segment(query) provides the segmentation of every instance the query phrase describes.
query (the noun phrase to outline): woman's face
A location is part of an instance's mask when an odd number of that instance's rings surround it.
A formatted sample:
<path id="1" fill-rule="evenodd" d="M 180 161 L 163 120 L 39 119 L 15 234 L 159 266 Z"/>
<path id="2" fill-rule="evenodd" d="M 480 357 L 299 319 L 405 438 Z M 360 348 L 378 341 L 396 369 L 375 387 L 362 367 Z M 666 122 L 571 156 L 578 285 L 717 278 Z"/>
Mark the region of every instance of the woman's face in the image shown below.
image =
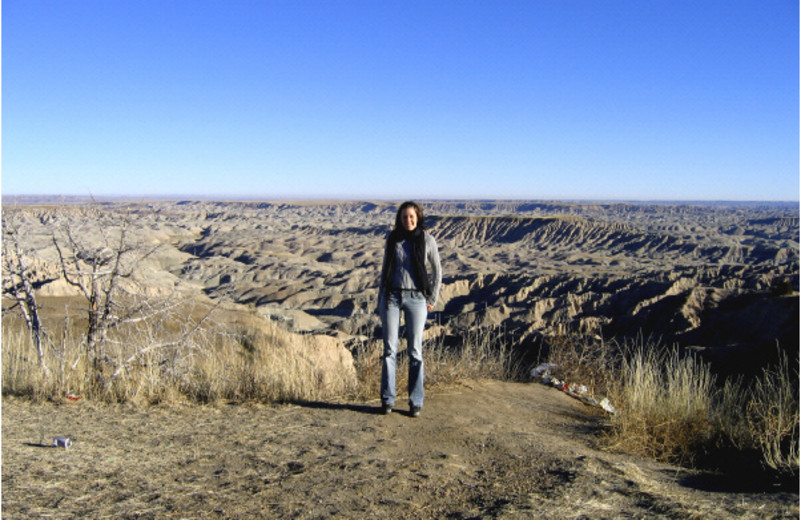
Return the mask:
<path id="1" fill-rule="evenodd" d="M 417 219 L 418 219 L 416 211 L 413 207 L 406 207 L 401 214 L 401 222 L 404 228 L 408 231 L 413 231 L 417 226 Z"/>

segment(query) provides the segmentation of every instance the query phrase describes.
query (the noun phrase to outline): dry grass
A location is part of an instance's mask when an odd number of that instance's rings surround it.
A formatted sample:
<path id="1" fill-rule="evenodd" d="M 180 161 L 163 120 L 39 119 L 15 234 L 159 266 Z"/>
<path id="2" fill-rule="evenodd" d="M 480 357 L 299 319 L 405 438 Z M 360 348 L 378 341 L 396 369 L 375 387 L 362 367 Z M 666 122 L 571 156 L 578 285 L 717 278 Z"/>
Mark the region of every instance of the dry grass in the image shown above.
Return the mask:
<path id="1" fill-rule="evenodd" d="M 742 454 L 757 452 L 761 454 L 762 465 L 781 475 L 797 476 L 798 469 L 798 375 L 784 355 L 778 366 L 766 368 L 761 375 L 750 381 L 730 380 L 718 385 L 708 366 L 690 354 L 682 353 L 677 347 L 667 348 L 656 341 L 642 340 L 627 344 L 595 342 L 581 338 L 560 338 L 551 345 L 549 362 L 559 365 L 559 378 L 591 385 L 591 393 L 606 392 L 617 412 L 609 417 L 610 426 L 606 440 L 610 448 L 679 464 L 694 464 L 700 458 L 713 459 L 713 453 L 734 450 Z"/>
<path id="2" fill-rule="evenodd" d="M 115 331 L 108 348 L 107 375 L 99 386 L 86 362 L 85 345 L 72 326 L 63 326 L 62 333 L 46 352 L 45 362 L 51 374 L 48 378 L 37 362 L 30 336 L 15 320 L 4 317 L 2 358 L 3 394 L 25 395 L 36 401 L 63 398 L 70 395 L 110 402 L 126 402 L 142 404 L 186 401 L 203 403 L 223 399 L 268 401 L 273 402 L 321 398 L 352 393 L 355 383 L 355 370 L 341 370 L 349 364 L 347 359 L 337 359 L 337 355 L 350 356 L 317 338 L 288 333 L 272 322 L 253 315 L 221 313 L 216 319 L 186 333 L 186 325 L 143 323 L 131 329 Z M 193 309 L 185 309 L 184 316 L 192 316 Z"/>
<path id="3" fill-rule="evenodd" d="M 783 473 L 797 473 L 800 457 L 798 446 L 798 392 L 796 372 L 793 379 L 787 357 L 783 356 L 777 367 L 765 369 L 762 377 L 756 380 L 752 388 L 750 401 L 747 410 L 747 416 L 751 426 L 750 431 L 756 433 L 755 441 L 764 455 L 764 460 L 768 466 Z"/>
<path id="4" fill-rule="evenodd" d="M 778 365 L 765 368 L 761 376 L 748 384 L 740 379 L 727 381 L 721 392 L 714 413 L 714 421 L 723 440 L 739 449 L 758 450 L 762 455 L 764 465 L 781 474 L 796 475 L 800 464 L 800 454 L 798 448 L 798 442 L 800 435 L 798 417 L 798 387 L 797 370 L 789 364 L 786 354 L 780 356 Z"/>
<path id="5" fill-rule="evenodd" d="M 425 384 L 427 389 L 456 384 L 465 380 L 484 378 L 503 380 L 518 380 L 522 371 L 522 366 L 513 354 L 510 347 L 499 328 L 479 327 L 466 332 L 454 342 L 435 330 L 431 331 L 430 336 L 424 343 L 423 356 L 425 367 Z M 354 348 L 355 367 L 358 375 L 359 387 L 358 398 L 369 399 L 379 396 L 383 345 L 381 337 L 362 336 L 363 340 Z M 405 341 L 401 339 L 397 361 L 396 384 L 398 392 L 407 390 L 408 360 L 403 348 Z"/>
<path id="6" fill-rule="evenodd" d="M 218 309 L 207 319 L 208 307 L 187 303 L 167 319 L 146 321 L 114 330 L 108 341 L 105 376 L 98 380 L 87 360 L 84 333 L 86 325 L 81 313 L 66 305 L 60 309 L 50 306 L 48 329 L 52 331 L 44 359 L 49 377 L 39 365 L 31 339 L 22 322 L 12 313 L 4 313 L 3 320 L 3 394 L 24 395 L 35 401 L 54 400 L 75 396 L 106 402 L 146 404 L 181 402 L 209 403 L 219 400 L 278 402 L 341 398 L 372 399 L 379 395 L 382 343 L 381 338 L 365 335 L 357 345 L 351 345 L 352 355 L 331 338 L 291 333 L 281 328 L 279 324 L 248 313 Z M 426 386 L 432 388 L 474 378 L 515 379 L 521 370 L 500 330 L 480 327 L 466 333 L 448 346 L 443 335 L 435 328 L 424 346 Z M 401 340 L 396 386 L 401 393 L 407 387 L 407 361 Z"/>
<path id="7" fill-rule="evenodd" d="M 615 383 L 610 385 L 610 397 L 620 412 L 611 417 L 613 444 L 616 448 L 650 457 L 659 460 L 667 460 L 682 463 L 692 463 L 698 451 L 708 444 L 712 434 L 712 424 L 710 414 L 715 392 L 714 379 L 707 366 L 692 357 L 681 355 L 677 349 L 637 348 L 624 356 L 619 376 Z"/>
<path id="8" fill-rule="evenodd" d="M 203 320 L 209 308 L 187 304 L 166 320 L 145 322 L 113 331 L 107 350 L 107 371 L 100 385 L 87 360 L 81 315 L 65 306 L 62 314 L 51 314 L 48 328 L 51 332 L 44 360 L 48 370 L 40 368 L 34 346 L 22 322 L 9 313 L 3 315 L 2 377 L 4 394 L 23 395 L 35 401 L 58 400 L 74 395 L 106 402 L 145 404 L 168 402 L 206 403 L 220 400 L 278 402 L 342 398 L 375 399 L 379 393 L 382 341 L 367 334 L 352 348 L 353 356 L 331 338 L 299 335 L 288 332 L 275 323 L 248 313 L 217 310 L 211 319 Z M 798 417 L 797 372 L 786 359 L 751 382 L 732 381 L 717 386 L 707 366 L 691 356 L 649 340 L 627 345 L 564 337 L 551 344 L 549 361 L 558 364 L 563 379 L 589 385 L 592 395 L 608 395 L 618 412 L 610 417 L 609 445 L 621 450 L 671 462 L 692 463 L 701 452 L 725 447 L 762 452 L 763 464 L 782 474 L 798 474 Z M 522 366 L 499 328 L 475 328 L 457 338 L 447 337 L 433 326 L 425 343 L 426 386 L 433 388 L 475 378 L 519 379 Z M 397 387 L 401 393 L 407 385 L 407 361 L 400 347 Z"/>

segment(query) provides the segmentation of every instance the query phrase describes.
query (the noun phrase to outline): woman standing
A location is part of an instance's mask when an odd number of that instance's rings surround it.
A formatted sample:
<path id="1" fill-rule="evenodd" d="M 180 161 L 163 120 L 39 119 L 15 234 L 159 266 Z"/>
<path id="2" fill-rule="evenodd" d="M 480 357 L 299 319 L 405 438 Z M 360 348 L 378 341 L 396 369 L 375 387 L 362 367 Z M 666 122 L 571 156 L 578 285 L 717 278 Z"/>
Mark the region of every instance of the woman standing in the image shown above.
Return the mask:
<path id="1" fill-rule="evenodd" d="M 427 314 L 432 311 L 437 301 L 441 285 L 441 267 L 437 244 L 432 235 L 425 231 L 423 210 L 414 202 L 404 202 L 398 209 L 394 228 L 387 238 L 379 296 L 379 310 L 383 328 L 384 351 L 382 358 L 381 395 L 383 413 L 390 414 L 395 403 L 396 362 L 401 310 L 405 318 L 409 360 L 408 388 L 411 417 L 419 417 L 424 399 L 424 368 L 422 354 L 422 338 Z"/>

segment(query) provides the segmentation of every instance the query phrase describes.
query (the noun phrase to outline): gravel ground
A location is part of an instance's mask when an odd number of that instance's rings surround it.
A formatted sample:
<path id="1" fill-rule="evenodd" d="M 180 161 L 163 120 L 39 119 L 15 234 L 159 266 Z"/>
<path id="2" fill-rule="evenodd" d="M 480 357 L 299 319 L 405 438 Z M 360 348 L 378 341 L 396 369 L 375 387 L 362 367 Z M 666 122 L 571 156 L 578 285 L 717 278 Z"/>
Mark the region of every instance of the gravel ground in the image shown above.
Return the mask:
<path id="1" fill-rule="evenodd" d="M 378 403 L 318 402 L 277 405 L 171 405 L 140 409 L 100 405 L 84 401 L 40 404 L 6 396 L 2 403 L 2 513 L 4 519 L 50 518 L 185 519 L 316 518 L 512 518 L 798 518 L 798 493 L 774 490 L 725 489 L 724 481 L 673 466 L 597 450 L 594 433 L 600 420 L 586 406 L 551 388 L 535 384 L 478 381 L 429 394 L 421 418 L 411 418 L 404 407 L 387 416 L 378 414 Z M 69 435 L 75 443 L 68 449 L 49 447 L 55 435 Z"/>

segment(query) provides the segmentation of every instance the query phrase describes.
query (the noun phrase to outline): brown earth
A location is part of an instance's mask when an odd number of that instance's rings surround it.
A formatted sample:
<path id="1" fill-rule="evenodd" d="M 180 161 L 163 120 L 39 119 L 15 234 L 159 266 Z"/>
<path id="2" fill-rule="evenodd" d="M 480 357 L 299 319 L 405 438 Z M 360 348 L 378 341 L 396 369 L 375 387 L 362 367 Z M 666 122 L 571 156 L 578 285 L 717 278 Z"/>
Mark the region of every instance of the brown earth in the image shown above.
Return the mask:
<path id="1" fill-rule="evenodd" d="M 141 409 L 101 405 L 85 401 L 39 404 L 6 396 L 2 404 L 2 511 L 4 519 L 43 518 L 221 518 L 514 518 L 798 518 L 798 493 L 769 489 L 736 489 L 717 477 L 598 449 L 596 443 L 603 418 L 563 393 L 543 385 L 481 381 L 429 393 L 421 418 L 410 418 L 404 406 L 388 416 L 378 414 L 377 403 L 318 402 L 280 405 L 238 404 L 157 406 Z M 56 435 L 69 435 L 75 442 L 69 449 L 48 447 Z"/>

